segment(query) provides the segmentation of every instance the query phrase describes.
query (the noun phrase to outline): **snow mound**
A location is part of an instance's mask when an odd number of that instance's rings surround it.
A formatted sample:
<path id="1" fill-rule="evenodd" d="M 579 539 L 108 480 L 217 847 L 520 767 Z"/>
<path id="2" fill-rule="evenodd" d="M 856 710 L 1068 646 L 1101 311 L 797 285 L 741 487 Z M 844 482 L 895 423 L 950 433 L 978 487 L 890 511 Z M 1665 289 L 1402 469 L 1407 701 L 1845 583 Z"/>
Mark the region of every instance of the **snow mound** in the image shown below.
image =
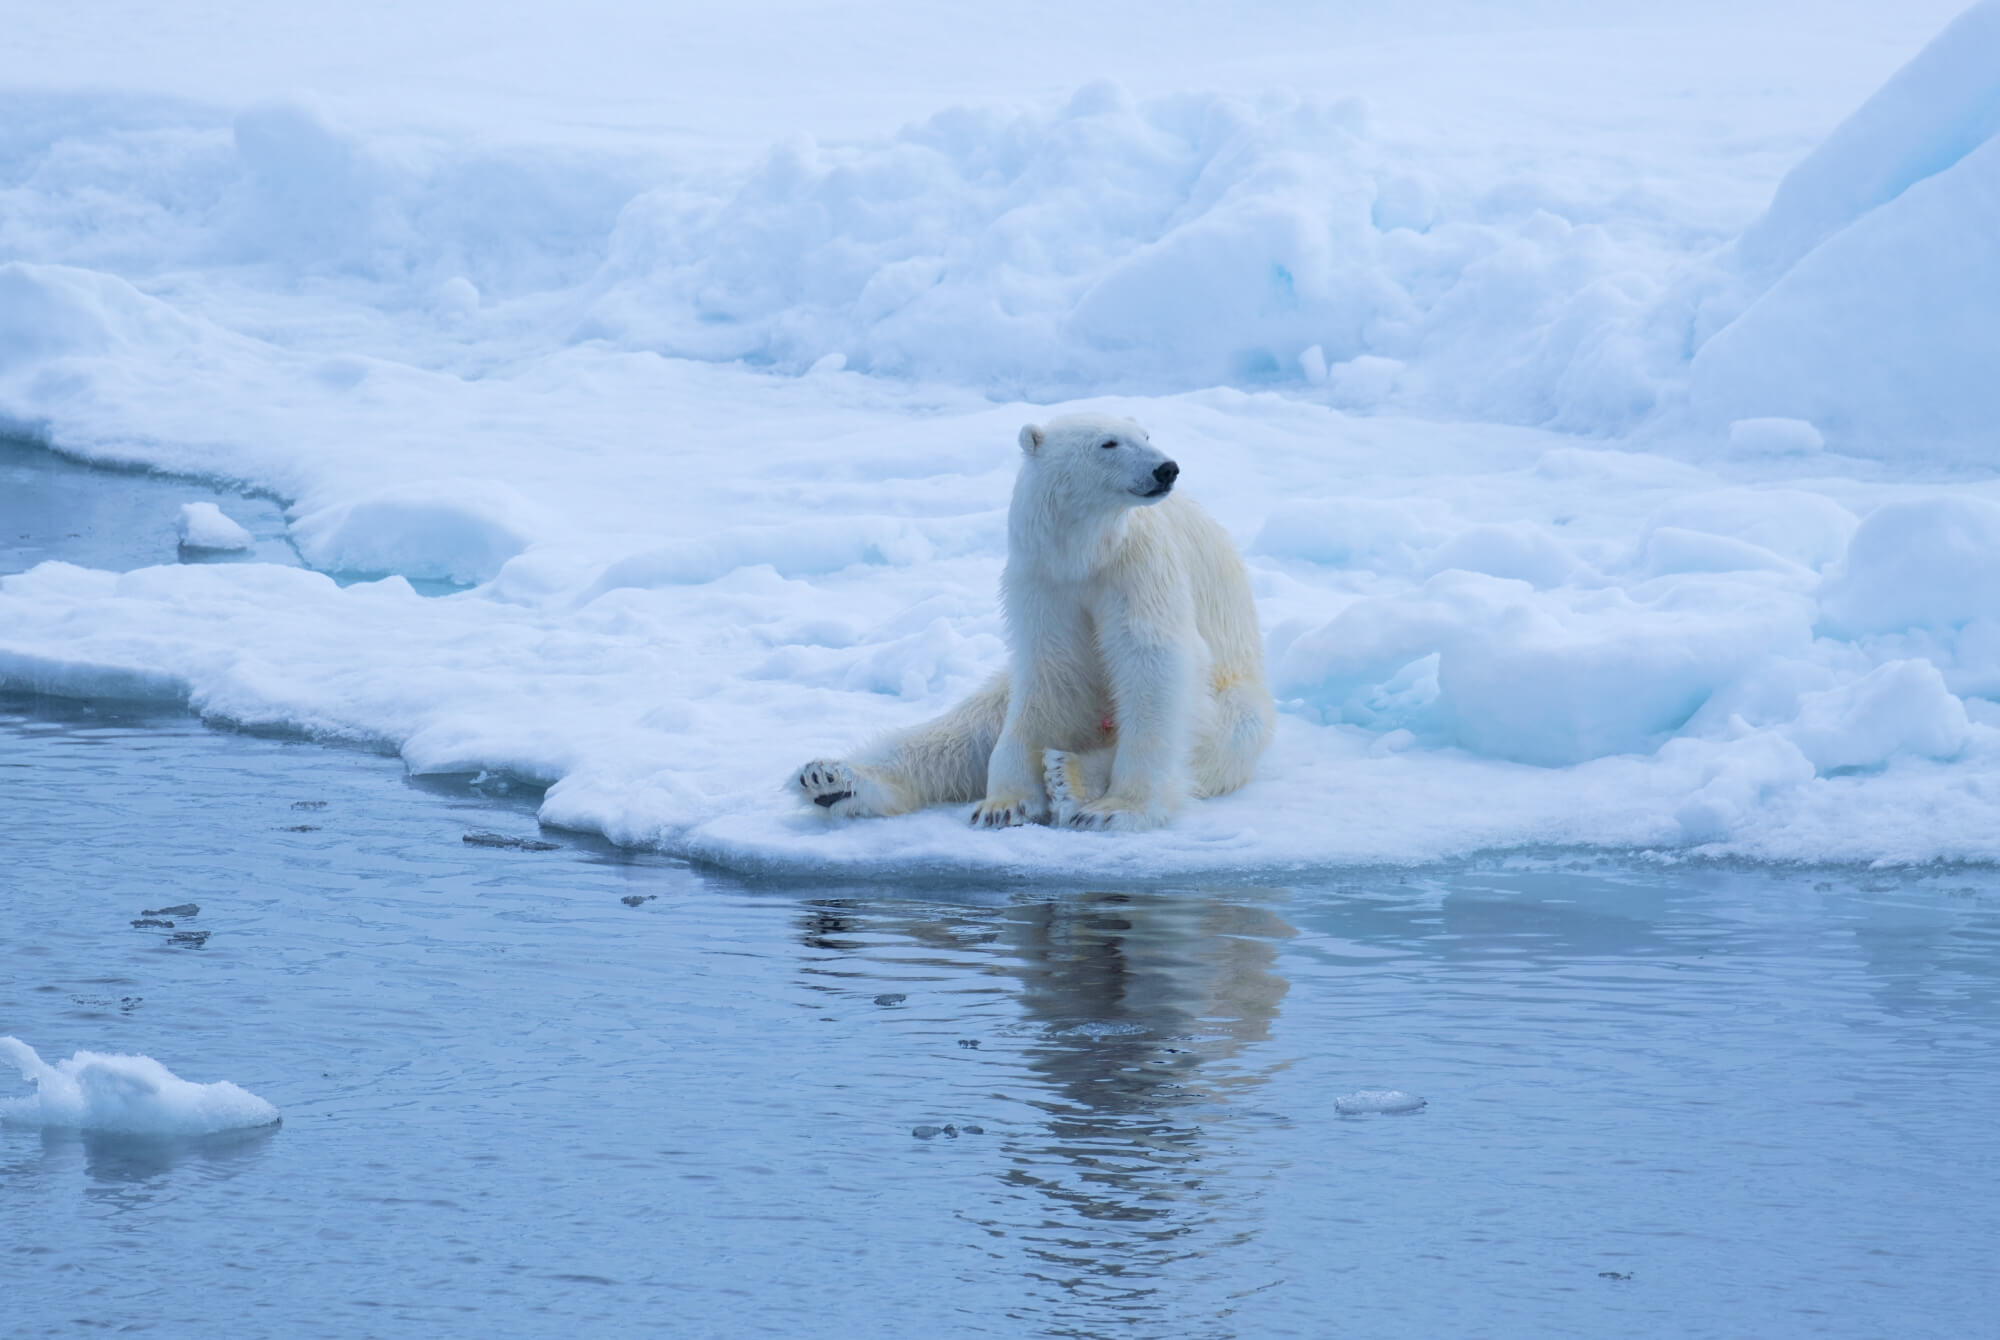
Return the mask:
<path id="1" fill-rule="evenodd" d="M 527 549 L 538 528 L 538 511 L 510 487 L 485 480 L 424 481 L 306 512 L 292 523 L 292 536 L 303 559 L 322 571 L 382 574 L 468 584 L 491 580 L 509 560 Z"/>
<path id="2" fill-rule="evenodd" d="M 1784 731 L 1819 772 L 1878 766 L 1901 753 L 1939 759 L 1951 758 L 1966 746 L 1970 725 L 1963 703 L 1950 693 L 1938 668 L 1925 660 L 1902 660 L 1885 663 L 1853 683 L 1805 696 L 1797 720 Z"/>
<path id="3" fill-rule="evenodd" d="M 217 552 L 246 550 L 255 542 L 249 532 L 221 511 L 218 505 L 204 501 L 183 504 L 178 515 L 177 530 L 179 545 L 185 549 Z"/>
<path id="4" fill-rule="evenodd" d="M 183 343 L 193 337 L 198 325 L 159 300 L 147 297 L 129 283 L 108 273 L 57 265 L 38 265 L 12 261 L 0 265 L 0 376 L 70 357 L 130 354 L 165 345 Z"/>
<path id="5" fill-rule="evenodd" d="M 1752 560 L 1739 566 L 1760 567 L 1774 558 L 1783 563 L 1818 570 L 1845 554 L 1859 520 L 1852 512 L 1823 494 L 1783 488 L 1732 488 L 1688 494 L 1660 506 L 1648 519 L 1640 541 L 1641 560 L 1653 564 L 1652 571 L 1730 570 L 1708 564 L 1679 568 L 1661 565 L 1651 557 L 1659 533 L 1666 531 L 1730 541 L 1738 548 L 1707 551 Z"/>
<path id="6" fill-rule="evenodd" d="M 1053 110 L 948 109 L 887 139 L 833 147 L 801 138 L 776 147 L 727 199 L 705 199 L 679 187 L 642 194 L 623 210 L 574 335 L 691 358 L 735 360 L 799 375 L 831 367 L 966 385 L 1043 400 L 1097 390 L 1282 385 L 1317 388 L 1335 403 L 1374 407 L 1412 387 L 1447 402 L 1542 418 L 1580 340 L 1611 314 L 1638 311 L 1627 276 L 1639 261 L 1602 228 L 1504 199 L 1441 210 L 1434 189 L 1382 154 L 1360 101 L 1184 94 L 1142 101 L 1100 81 Z M 1609 400 L 1651 396 L 1614 371 Z M 1423 354 L 1423 376 L 1406 366 Z"/>
<path id="7" fill-rule="evenodd" d="M 1949 25 L 1786 176 L 1765 213 L 1745 231 L 1736 248 L 1741 261 L 1754 274 L 1775 277 L 1837 231 L 1926 178 L 1956 163 L 2000 131 L 2000 1 L 1979 0 Z"/>
<path id="8" fill-rule="evenodd" d="M 1982 0 L 1941 34 L 1786 177 L 1766 214 L 1743 233 L 1735 253 L 1743 287 L 1755 300 L 1696 351 L 1690 371 L 1693 404 L 1711 422 L 1780 415 L 1810 421 L 1840 445 L 1878 454 L 1975 452 L 1984 458 L 2000 411 L 2000 309 L 1989 298 L 2000 286 L 2000 0 Z"/>
<path id="9" fill-rule="evenodd" d="M 1345 498 L 1281 503 L 1272 508 L 1251 547 L 1252 552 L 1331 566 L 1388 570 L 1409 569 L 1448 538 L 1449 508 L 1435 499 L 1388 501 L 1360 498 Z"/>
<path id="10" fill-rule="evenodd" d="M 203 1135 L 278 1123 L 281 1115 L 270 1103 L 226 1081 L 204 1084 L 182 1080 L 153 1058 L 79 1051 L 69 1059 L 50 1066 L 27 1044 L 12 1036 L 0 1038 L 0 1051 L 38 1091 L 33 1097 L 0 1100 L 0 1120 L 13 1124 L 155 1136 Z"/>
<path id="11" fill-rule="evenodd" d="M 1754 454 L 1808 454 L 1824 448 L 1824 437 L 1809 421 L 1779 417 L 1739 419 L 1729 426 L 1729 445 L 1738 452 Z"/>
<path id="12" fill-rule="evenodd" d="M 1450 743 L 1490 757 L 1559 767 L 1609 755 L 1650 752 L 1689 721 L 1708 699 L 1769 653 L 1801 652 L 1810 641 L 1811 602 L 1757 581 L 1685 576 L 1651 589 L 1538 591 L 1527 582 L 1447 569 L 1411 595 L 1355 601 L 1328 623 L 1298 635 L 1277 659 L 1273 677 L 1278 696 L 1312 707 L 1323 720 L 1349 722 L 1376 730 L 1407 729 L 1433 744 Z"/>
<path id="13" fill-rule="evenodd" d="M 1855 530 L 1841 564 L 1829 571 L 1820 595 L 1821 621 L 1826 630 L 1849 636 L 1917 628 L 1948 629 L 1982 618 L 2000 618 L 2000 504 L 1980 498 L 1947 495 L 1886 503 L 1869 514 Z"/>

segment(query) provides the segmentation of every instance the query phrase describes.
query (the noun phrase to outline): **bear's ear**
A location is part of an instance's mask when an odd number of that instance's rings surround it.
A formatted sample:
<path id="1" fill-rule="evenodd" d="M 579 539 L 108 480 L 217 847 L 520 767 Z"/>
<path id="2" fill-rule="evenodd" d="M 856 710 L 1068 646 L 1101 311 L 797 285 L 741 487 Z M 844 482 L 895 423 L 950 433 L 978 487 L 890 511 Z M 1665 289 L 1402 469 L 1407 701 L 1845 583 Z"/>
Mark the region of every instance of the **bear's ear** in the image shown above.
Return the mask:
<path id="1" fill-rule="evenodd" d="M 1045 433 L 1042 427 L 1032 424 L 1027 424 L 1021 429 L 1019 437 L 1020 446 L 1025 453 L 1032 454 L 1045 442 Z"/>

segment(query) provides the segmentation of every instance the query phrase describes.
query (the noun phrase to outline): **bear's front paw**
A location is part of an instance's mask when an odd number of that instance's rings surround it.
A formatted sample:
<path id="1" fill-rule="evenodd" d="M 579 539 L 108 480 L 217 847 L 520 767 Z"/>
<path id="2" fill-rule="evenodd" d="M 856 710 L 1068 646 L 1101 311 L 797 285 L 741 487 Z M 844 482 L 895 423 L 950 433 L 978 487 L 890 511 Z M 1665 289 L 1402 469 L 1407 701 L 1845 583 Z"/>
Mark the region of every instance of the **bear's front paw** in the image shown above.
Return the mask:
<path id="1" fill-rule="evenodd" d="M 1000 828 L 1020 826 L 1032 822 L 1042 822 L 1046 817 L 1047 809 L 1026 798 L 996 798 L 990 797 L 976 806 L 968 820 L 973 827 Z"/>
<path id="2" fill-rule="evenodd" d="M 833 813 L 846 813 L 834 807 L 853 799 L 857 786 L 857 779 L 852 769 L 844 763 L 832 760 L 815 760 L 801 768 L 791 782 L 804 799 Z"/>

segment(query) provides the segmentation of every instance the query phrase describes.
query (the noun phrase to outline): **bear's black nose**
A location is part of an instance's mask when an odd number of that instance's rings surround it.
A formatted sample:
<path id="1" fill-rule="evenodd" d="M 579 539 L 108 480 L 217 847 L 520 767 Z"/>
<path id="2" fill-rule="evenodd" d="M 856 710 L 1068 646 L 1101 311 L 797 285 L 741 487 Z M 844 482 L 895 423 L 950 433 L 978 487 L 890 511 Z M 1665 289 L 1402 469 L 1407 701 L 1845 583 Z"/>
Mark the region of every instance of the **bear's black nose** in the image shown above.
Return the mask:
<path id="1" fill-rule="evenodd" d="M 1173 461 L 1169 460 L 1158 466 L 1153 473 L 1154 478 L 1163 488 L 1172 486 L 1179 473 L 1179 466 Z"/>

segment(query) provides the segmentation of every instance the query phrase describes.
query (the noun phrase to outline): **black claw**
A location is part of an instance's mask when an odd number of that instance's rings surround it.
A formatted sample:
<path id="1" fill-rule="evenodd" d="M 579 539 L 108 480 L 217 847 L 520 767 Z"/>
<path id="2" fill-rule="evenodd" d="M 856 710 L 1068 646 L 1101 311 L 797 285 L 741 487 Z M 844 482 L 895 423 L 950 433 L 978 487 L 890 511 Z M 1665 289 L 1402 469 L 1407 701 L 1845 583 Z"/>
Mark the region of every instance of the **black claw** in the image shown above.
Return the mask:
<path id="1" fill-rule="evenodd" d="M 842 791 L 814 796 L 814 803 L 824 807 L 830 807 L 842 800 L 848 799 L 853 795 L 853 791 Z"/>

